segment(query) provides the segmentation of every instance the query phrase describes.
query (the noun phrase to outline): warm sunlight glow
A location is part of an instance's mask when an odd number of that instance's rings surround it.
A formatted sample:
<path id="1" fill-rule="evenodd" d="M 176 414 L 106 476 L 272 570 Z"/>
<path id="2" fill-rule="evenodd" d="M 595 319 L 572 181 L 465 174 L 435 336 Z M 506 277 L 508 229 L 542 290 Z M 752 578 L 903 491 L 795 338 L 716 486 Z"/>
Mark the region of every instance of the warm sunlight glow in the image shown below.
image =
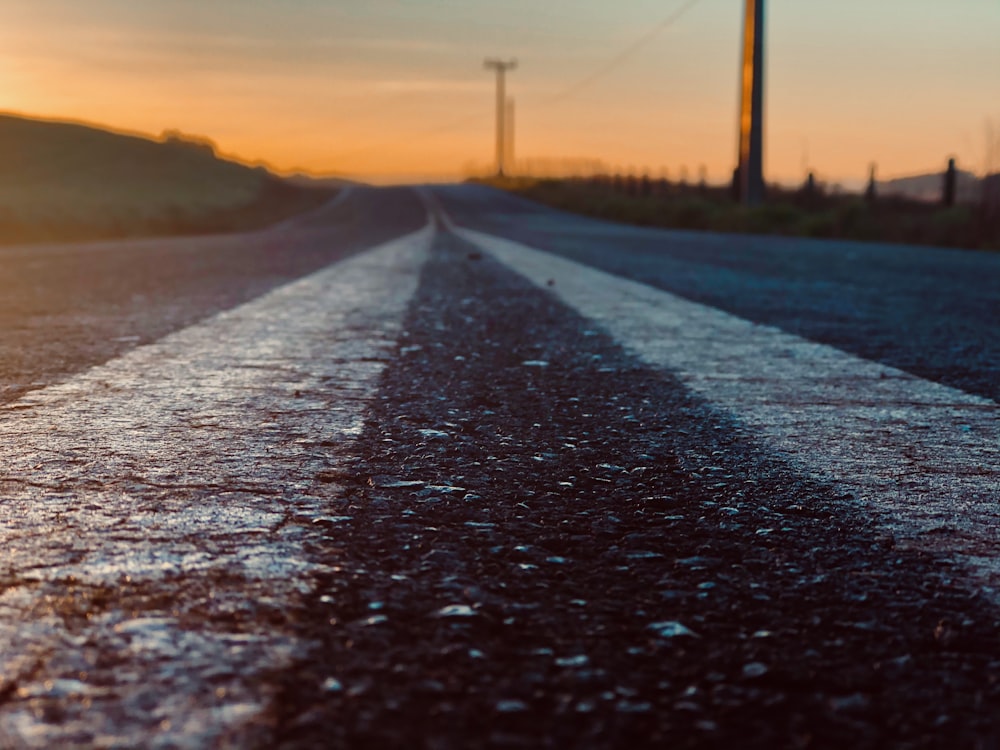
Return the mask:
<path id="1" fill-rule="evenodd" d="M 499 55 L 523 62 L 508 84 L 518 112 L 516 153 L 525 159 L 597 160 L 620 169 L 706 170 L 711 180 L 724 181 L 732 174 L 739 113 L 742 0 L 703 1 L 604 74 L 589 80 L 683 3 L 642 1 L 625 5 L 583 0 L 441 3 L 345 0 L 282 2 L 156 0 L 130 4 L 121 0 L 7 0 L 0 35 L 0 110 L 91 121 L 118 129 L 157 134 L 170 127 L 210 136 L 225 153 L 283 168 L 394 179 L 460 176 L 467 168 L 488 166 L 493 159 L 493 79 L 481 67 L 482 58 Z M 998 119 L 1000 7 L 994 0 L 966 0 L 961 7 L 923 0 L 890 0 L 876 5 L 858 0 L 823 4 L 773 0 L 769 13 L 767 175 L 772 179 L 799 181 L 808 167 L 827 179 L 861 182 L 874 160 L 885 177 L 935 168 L 953 154 L 963 168 L 979 170 L 986 164 L 982 130 L 988 118 Z"/>

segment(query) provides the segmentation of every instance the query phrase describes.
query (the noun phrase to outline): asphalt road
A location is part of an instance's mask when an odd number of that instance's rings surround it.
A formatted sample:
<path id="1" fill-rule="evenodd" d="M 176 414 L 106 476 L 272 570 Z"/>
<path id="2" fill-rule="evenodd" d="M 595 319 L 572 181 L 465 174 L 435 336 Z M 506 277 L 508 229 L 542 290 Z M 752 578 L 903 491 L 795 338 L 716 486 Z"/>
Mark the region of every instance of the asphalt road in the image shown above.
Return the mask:
<path id="1" fill-rule="evenodd" d="M 455 186 L 435 189 L 435 194 L 457 224 L 513 239 L 762 323 L 996 401 L 1000 395 L 1000 254 L 957 250 L 646 229 L 608 223 L 566 214 L 485 187 Z"/>
<path id="2" fill-rule="evenodd" d="M 654 232 L 571 217 L 473 186 L 353 191 L 325 209 L 269 231 L 239 236 L 4 250 L 0 315 L 0 541 L 6 552 L 0 585 L 0 747 L 505 747 L 994 748 L 1000 740 L 1000 565 L 1000 493 L 996 257 L 973 253 Z"/>
<path id="3" fill-rule="evenodd" d="M 8 401 L 27 391 L 48 385 L 243 302 L 375 244 L 420 228 L 426 221 L 424 209 L 412 191 L 356 189 L 329 207 L 269 231 L 245 234 L 106 242 L 78 245 L 0 247 L 0 401 Z"/>

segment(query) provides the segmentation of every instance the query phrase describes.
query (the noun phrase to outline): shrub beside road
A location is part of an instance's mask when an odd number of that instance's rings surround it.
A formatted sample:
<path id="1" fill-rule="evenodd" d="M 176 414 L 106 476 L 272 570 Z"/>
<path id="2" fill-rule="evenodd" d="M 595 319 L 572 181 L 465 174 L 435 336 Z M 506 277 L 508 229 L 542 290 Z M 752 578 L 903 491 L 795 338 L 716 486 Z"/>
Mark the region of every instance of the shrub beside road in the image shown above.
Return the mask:
<path id="1" fill-rule="evenodd" d="M 1000 212 L 988 212 L 980 206 L 961 204 L 951 207 L 890 196 L 869 201 L 858 195 L 828 195 L 821 192 L 791 191 L 772 188 L 767 203 L 750 209 L 733 201 L 727 188 L 678 184 L 638 178 L 549 179 L 509 178 L 484 180 L 488 184 L 559 209 L 608 220 L 647 226 L 694 230 L 933 245 L 979 249 L 1000 250 Z"/>

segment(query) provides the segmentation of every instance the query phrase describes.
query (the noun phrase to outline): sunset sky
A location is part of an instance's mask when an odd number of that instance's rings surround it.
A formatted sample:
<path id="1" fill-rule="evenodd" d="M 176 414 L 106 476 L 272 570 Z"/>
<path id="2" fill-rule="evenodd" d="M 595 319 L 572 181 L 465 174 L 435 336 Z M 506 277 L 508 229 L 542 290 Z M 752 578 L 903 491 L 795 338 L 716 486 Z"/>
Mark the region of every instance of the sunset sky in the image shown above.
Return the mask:
<path id="1" fill-rule="evenodd" d="M 596 158 L 614 166 L 696 172 L 703 164 L 714 181 L 729 176 L 736 156 L 736 121 L 742 0 L 700 0 L 674 24 L 650 36 L 685 0 L 121 0 L 3 0 L 0 30 L 0 110 L 47 117 L 79 119 L 155 135 L 170 127 L 211 137 L 225 153 L 287 169 L 408 180 L 459 176 L 468 165 L 489 165 L 493 146 L 493 77 L 481 67 L 485 56 L 515 57 L 521 62 L 508 87 L 517 102 L 518 157 Z M 811 167 L 825 180 L 862 181 L 873 160 L 884 178 L 936 169 L 952 154 L 963 168 L 981 172 L 987 165 L 987 121 L 1000 133 L 1000 0 L 769 0 L 766 169 L 769 180 L 796 181 Z"/>

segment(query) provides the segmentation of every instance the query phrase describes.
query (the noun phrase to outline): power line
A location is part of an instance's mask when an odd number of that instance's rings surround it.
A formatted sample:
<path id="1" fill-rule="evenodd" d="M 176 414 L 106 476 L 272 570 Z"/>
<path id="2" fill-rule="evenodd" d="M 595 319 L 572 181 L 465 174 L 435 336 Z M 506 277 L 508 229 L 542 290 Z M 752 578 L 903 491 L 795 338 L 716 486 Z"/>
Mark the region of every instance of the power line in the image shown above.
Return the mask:
<path id="1" fill-rule="evenodd" d="M 600 68 L 556 95 L 542 101 L 542 105 L 560 102 L 573 96 L 616 69 L 663 32 L 676 23 L 688 12 L 701 1 L 699 0 L 689 0 L 669 16 L 655 26 Z"/>
<path id="2" fill-rule="evenodd" d="M 679 21 L 701 1 L 699 0 L 688 0 L 670 15 L 657 24 L 604 65 L 554 96 L 537 101 L 538 105 L 545 106 L 561 102 L 573 96 L 615 70 L 658 36 Z M 481 111 L 460 117 L 436 127 L 414 131 L 411 135 L 421 137 L 431 137 L 459 129 L 486 116 L 485 112 Z M 384 148 L 386 143 L 377 143 L 337 153 L 333 158 L 342 159 L 357 156 Z"/>

